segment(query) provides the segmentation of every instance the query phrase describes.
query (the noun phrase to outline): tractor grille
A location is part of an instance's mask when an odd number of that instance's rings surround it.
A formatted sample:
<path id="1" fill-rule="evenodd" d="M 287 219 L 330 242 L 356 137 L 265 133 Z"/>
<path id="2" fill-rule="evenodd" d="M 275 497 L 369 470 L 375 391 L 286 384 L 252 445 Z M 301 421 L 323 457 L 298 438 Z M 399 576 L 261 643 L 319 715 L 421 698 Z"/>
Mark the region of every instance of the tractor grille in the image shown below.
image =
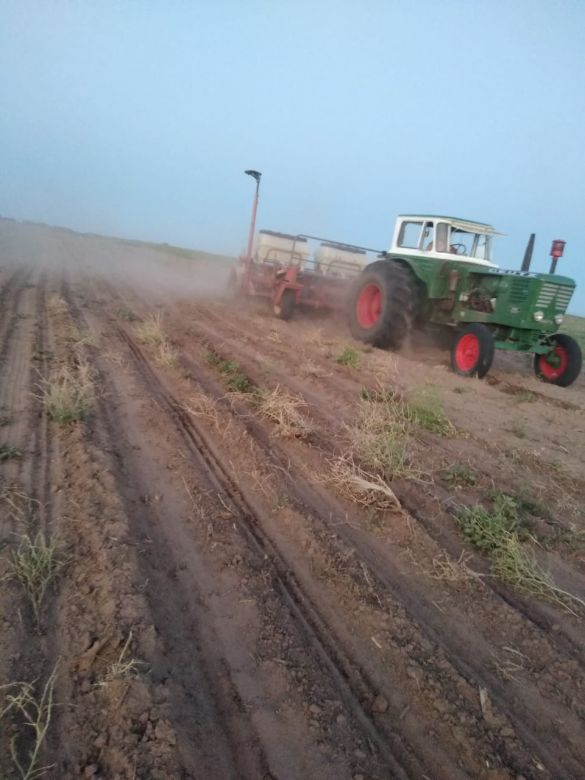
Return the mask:
<path id="1" fill-rule="evenodd" d="M 550 283 L 544 283 L 539 294 L 536 304 L 537 309 L 546 308 L 554 301 L 554 307 L 556 312 L 564 313 L 569 303 L 573 293 L 573 288 L 568 286 L 558 285 Z"/>
<path id="2" fill-rule="evenodd" d="M 522 304 L 527 299 L 530 283 L 530 279 L 522 277 L 524 278 L 514 278 L 511 285 L 509 297 L 510 304 Z"/>

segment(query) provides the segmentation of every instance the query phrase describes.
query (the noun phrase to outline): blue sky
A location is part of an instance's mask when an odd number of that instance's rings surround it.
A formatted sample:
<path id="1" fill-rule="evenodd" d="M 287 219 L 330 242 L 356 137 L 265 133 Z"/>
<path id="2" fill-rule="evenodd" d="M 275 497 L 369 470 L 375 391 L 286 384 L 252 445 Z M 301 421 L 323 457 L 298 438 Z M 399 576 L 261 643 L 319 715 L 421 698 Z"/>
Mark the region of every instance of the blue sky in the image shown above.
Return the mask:
<path id="1" fill-rule="evenodd" d="M 314 233 L 342 241 L 383 248 L 388 245 L 397 212 L 444 213 L 490 222 L 508 235 L 497 243 L 498 262 L 509 267 L 519 266 L 529 232 L 537 232 L 534 270 L 547 270 L 550 240 L 563 237 L 568 245 L 559 269 L 580 283 L 571 310 L 585 315 L 585 260 L 582 256 L 585 208 L 585 3 L 581 0 L 442 0 L 312 0 L 198 0 L 70 0 L 0 0 L 0 214 L 92 231 L 176 243 L 219 252 L 237 253 L 244 245 L 254 182 L 241 172 L 251 166 L 264 172 L 258 226 L 285 231 Z"/>

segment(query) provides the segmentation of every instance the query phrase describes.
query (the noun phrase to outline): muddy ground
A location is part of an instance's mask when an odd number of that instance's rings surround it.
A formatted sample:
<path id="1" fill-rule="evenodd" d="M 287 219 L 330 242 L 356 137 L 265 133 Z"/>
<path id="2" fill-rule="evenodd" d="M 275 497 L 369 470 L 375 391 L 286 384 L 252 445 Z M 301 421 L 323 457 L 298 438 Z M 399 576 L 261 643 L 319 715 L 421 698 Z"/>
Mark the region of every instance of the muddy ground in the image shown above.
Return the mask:
<path id="1" fill-rule="evenodd" d="M 371 350 L 352 340 L 342 319 L 307 313 L 282 323 L 261 302 L 236 303 L 214 295 L 226 275 L 223 264 L 192 264 L 162 252 L 55 229 L 1 220 L 0 225 L 0 615 L 0 777 L 20 777 L 16 762 L 55 778 L 477 778 L 585 778 L 584 510 L 585 382 L 565 390 L 537 382 L 523 356 L 499 355 L 487 381 L 461 379 L 449 372 L 447 353 L 417 334 L 399 355 Z M 536 584 L 497 569 L 494 549 L 475 544 L 460 522 L 468 506 L 493 510 L 512 505 L 520 557 L 538 575 Z M 36 615 L 13 565 L 24 535 L 37 540 L 55 540 L 57 568 Z M 63 375 L 91 382 L 87 412 L 78 422 L 59 423 L 48 414 L 45 391 Z M 393 473 L 370 460 L 363 430 L 389 412 Z M 40 740 L 13 702 L 27 682 L 35 717 L 42 731 Z"/>

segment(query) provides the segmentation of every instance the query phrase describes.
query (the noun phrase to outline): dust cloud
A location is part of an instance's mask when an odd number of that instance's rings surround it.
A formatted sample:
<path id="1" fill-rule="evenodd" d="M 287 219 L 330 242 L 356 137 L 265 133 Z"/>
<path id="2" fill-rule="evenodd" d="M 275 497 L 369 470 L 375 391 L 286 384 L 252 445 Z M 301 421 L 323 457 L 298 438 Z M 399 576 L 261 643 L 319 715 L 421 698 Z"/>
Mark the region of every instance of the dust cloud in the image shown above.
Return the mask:
<path id="1" fill-rule="evenodd" d="M 139 242 L 73 232 L 67 229 L 0 218 L 0 267 L 35 267 L 52 274 L 66 273 L 71 277 L 102 279 L 117 285 L 125 285 L 148 294 L 171 296 L 183 299 L 217 296 L 224 293 L 230 270 L 236 260 L 223 256 Z"/>

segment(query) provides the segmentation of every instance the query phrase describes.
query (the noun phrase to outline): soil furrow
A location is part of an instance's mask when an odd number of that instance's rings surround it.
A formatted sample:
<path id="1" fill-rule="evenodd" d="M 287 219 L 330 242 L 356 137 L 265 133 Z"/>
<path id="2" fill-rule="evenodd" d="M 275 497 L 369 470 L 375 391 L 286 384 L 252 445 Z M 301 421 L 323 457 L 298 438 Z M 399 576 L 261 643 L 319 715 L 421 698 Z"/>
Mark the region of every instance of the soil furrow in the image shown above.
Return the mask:
<path id="1" fill-rule="evenodd" d="M 360 669 L 353 664 L 327 629 L 325 624 L 304 594 L 297 579 L 263 531 L 255 510 L 242 491 L 225 468 L 213 445 L 205 438 L 182 408 L 163 387 L 140 349 L 126 332 L 119 329 L 120 335 L 128 345 L 145 379 L 184 435 L 190 449 L 207 473 L 214 488 L 225 496 L 236 510 L 236 516 L 247 538 L 260 554 L 268 557 L 274 569 L 276 581 L 283 597 L 296 617 L 308 640 L 317 653 L 323 665 L 335 677 L 341 696 L 360 724 L 369 738 L 376 746 L 394 777 L 408 777 L 404 765 L 412 762 L 409 748 L 398 744 L 398 735 L 394 733 L 387 734 L 383 737 L 360 703 L 364 697 L 375 698 L 375 691 Z"/>

